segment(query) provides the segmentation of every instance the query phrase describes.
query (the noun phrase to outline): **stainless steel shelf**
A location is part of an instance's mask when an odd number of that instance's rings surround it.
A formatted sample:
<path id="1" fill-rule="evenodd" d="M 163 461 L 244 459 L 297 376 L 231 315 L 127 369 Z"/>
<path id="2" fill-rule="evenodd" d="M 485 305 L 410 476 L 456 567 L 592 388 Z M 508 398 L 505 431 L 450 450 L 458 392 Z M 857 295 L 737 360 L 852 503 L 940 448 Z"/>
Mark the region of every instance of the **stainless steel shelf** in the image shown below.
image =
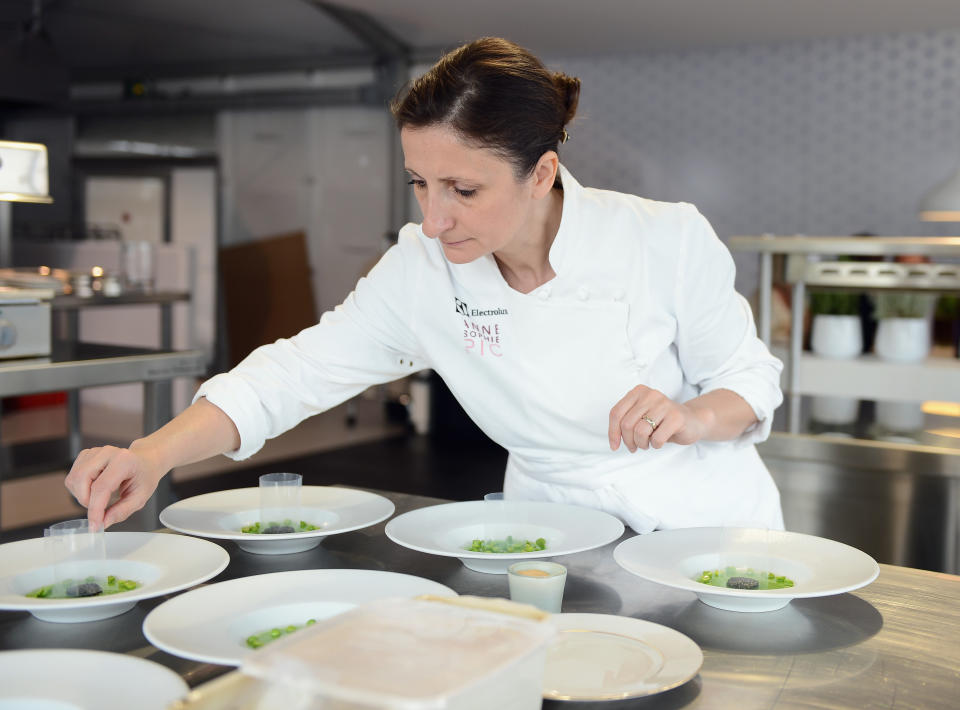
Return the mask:
<path id="1" fill-rule="evenodd" d="M 175 377 L 203 375 L 205 371 L 204 353 L 200 350 L 180 351 L 159 351 L 139 348 L 71 342 L 56 342 L 51 357 L 21 359 L 0 361 L 0 397 L 11 396 L 133 382 L 152 382 L 165 381 Z"/>
<path id="2" fill-rule="evenodd" d="M 960 395 L 960 358 L 930 357 L 919 363 L 899 363 L 882 360 L 871 353 L 847 360 L 825 358 L 809 352 L 802 352 L 793 364 L 796 368 L 803 394 L 901 402 L 921 402 L 927 400 L 956 400 Z M 792 356 L 782 348 L 773 346 L 772 353 L 783 360 Z"/>
<path id="3" fill-rule="evenodd" d="M 52 310 L 66 310 L 83 309 L 93 307 L 102 307 L 151 304 L 164 305 L 179 302 L 188 302 L 191 298 L 190 293 L 186 291 L 163 291 L 150 293 L 138 292 L 131 292 L 123 293 L 117 296 L 105 296 L 98 294 L 88 297 L 81 297 L 73 295 L 57 295 L 51 301 Z"/>
<path id="4" fill-rule="evenodd" d="M 810 286 L 836 287 L 851 289 L 895 289 L 928 290 L 940 292 L 960 291 L 960 264 L 942 264 L 930 263 L 908 264 L 888 262 L 810 261 L 803 255 L 790 254 L 787 260 L 786 279 L 789 283 L 804 282 Z"/>
<path id="5" fill-rule="evenodd" d="M 796 398 L 788 394 L 784 405 L 775 412 L 772 431 L 768 440 L 757 445 L 763 457 L 816 461 L 843 467 L 864 469 L 879 473 L 902 474 L 907 471 L 921 475 L 953 478 L 960 484 L 960 429 L 951 413 L 927 408 L 922 400 L 906 401 L 863 399 L 841 395 L 820 395 L 812 394 Z M 791 408 L 800 412 L 795 432 L 791 430 L 786 419 Z"/>
<path id="6" fill-rule="evenodd" d="M 898 236 L 875 237 L 817 236 L 796 235 L 791 236 L 767 235 L 731 236 L 728 241 L 729 248 L 734 251 L 751 251 L 760 253 L 778 254 L 860 255 L 869 256 L 922 255 L 933 257 L 951 257 L 960 258 L 960 237 L 920 237 Z"/>
<path id="7" fill-rule="evenodd" d="M 889 390 L 894 400 L 906 400 L 912 380 L 922 379 L 929 384 L 923 398 L 956 398 L 954 383 L 935 380 L 937 374 L 960 375 L 960 369 L 948 363 L 936 373 L 929 372 L 929 362 L 900 366 L 859 358 L 850 366 L 807 356 L 802 350 L 804 313 L 807 286 L 846 288 L 890 288 L 947 291 L 960 291 L 960 237 L 853 237 L 760 235 L 731 237 L 731 250 L 758 252 L 760 261 L 759 303 L 757 318 L 760 337 L 770 347 L 774 254 L 784 254 L 787 259 L 787 278 L 792 284 L 790 339 L 786 362 L 786 392 L 791 395 L 788 410 L 788 429 L 791 434 L 800 434 L 800 395 L 814 393 L 824 395 L 833 394 L 861 399 L 885 399 Z M 906 264 L 895 262 L 841 261 L 830 257 L 843 256 L 874 256 L 915 255 L 924 256 L 939 263 Z"/>

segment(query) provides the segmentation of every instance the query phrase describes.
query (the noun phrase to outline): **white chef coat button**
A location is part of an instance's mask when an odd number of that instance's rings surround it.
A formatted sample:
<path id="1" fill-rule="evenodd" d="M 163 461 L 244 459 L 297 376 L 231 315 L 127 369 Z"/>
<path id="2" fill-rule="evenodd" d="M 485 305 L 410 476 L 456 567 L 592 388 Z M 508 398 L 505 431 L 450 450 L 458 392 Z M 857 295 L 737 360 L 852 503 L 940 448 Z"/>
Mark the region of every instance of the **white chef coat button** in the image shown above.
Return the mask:
<path id="1" fill-rule="evenodd" d="M 550 294 L 548 289 L 541 289 L 538 294 L 538 298 L 542 301 L 544 301 L 548 299 Z"/>
<path id="2" fill-rule="evenodd" d="M 577 289 L 577 295 L 580 300 L 584 301 L 588 299 L 590 294 L 588 289 L 582 286 Z"/>

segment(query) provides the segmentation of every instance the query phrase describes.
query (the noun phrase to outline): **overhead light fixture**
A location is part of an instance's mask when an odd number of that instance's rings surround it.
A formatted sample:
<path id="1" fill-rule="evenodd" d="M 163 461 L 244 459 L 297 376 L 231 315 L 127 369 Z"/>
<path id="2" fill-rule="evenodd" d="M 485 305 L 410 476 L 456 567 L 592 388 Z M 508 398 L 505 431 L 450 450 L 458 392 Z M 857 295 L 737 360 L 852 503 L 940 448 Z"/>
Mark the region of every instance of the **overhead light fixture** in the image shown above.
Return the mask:
<path id="1" fill-rule="evenodd" d="M 0 269 L 12 265 L 12 214 L 10 202 L 44 203 L 48 204 L 53 202 L 49 192 L 47 148 L 42 144 L 0 140 Z"/>
<path id="2" fill-rule="evenodd" d="M 53 203 L 49 193 L 47 148 L 44 144 L 7 141 L 0 140 L 0 201 L 12 202 Z"/>
<path id="3" fill-rule="evenodd" d="M 921 200 L 919 214 L 921 220 L 933 222 L 960 222 L 960 168 L 951 177 L 928 192 Z"/>

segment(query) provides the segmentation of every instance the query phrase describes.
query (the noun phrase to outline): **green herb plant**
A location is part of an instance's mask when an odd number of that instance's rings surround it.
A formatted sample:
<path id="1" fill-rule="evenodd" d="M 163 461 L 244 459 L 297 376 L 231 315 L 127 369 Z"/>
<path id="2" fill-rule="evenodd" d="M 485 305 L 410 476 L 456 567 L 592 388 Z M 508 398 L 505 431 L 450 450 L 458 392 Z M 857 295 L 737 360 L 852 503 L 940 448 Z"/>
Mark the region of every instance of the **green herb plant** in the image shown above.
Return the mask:
<path id="1" fill-rule="evenodd" d="M 810 298 L 810 315 L 859 315 L 859 305 L 860 293 L 836 291 L 811 291 Z"/>
<path id="2" fill-rule="evenodd" d="M 937 296 L 932 293 L 904 291 L 883 291 L 872 294 L 875 317 L 879 320 L 891 318 L 924 318 L 932 313 Z"/>

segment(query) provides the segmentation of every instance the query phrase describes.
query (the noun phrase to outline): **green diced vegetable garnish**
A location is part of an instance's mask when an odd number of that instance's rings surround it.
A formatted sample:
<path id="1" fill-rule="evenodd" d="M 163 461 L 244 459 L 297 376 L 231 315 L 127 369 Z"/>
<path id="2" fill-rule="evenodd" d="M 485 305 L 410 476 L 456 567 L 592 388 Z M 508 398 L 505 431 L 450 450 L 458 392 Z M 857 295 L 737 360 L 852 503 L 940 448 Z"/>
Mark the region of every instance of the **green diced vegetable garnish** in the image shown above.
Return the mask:
<path id="1" fill-rule="evenodd" d="M 277 627 L 255 634 L 248 636 L 245 640 L 246 645 L 250 648 L 257 649 L 283 636 L 297 631 L 302 627 L 292 624 L 281 627 Z M 316 623 L 316 619 L 308 619 L 303 626 L 310 626 Z"/>
<path id="2" fill-rule="evenodd" d="M 519 539 L 512 536 L 508 536 L 503 540 L 487 539 L 474 539 L 466 549 L 472 552 L 497 553 L 516 553 L 541 551 L 546 549 L 546 541 L 543 537 L 538 538 L 534 541 Z"/>
<path id="3" fill-rule="evenodd" d="M 794 582 L 786 576 L 764 571 L 757 571 L 752 568 L 737 568 L 733 566 L 727 566 L 722 573 L 720 570 L 704 570 L 693 581 L 712 586 L 721 587 L 728 587 L 728 581 L 732 578 L 744 578 L 756 580 L 757 584 L 754 590 L 773 590 L 794 587 Z M 744 588 L 735 582 L 730 585 L 738 589 Z"/>
<path id="4" fill-rule="evenodd" d="M 136 589 L 142 585 L 134 580 L 126 580 L 119 578 L 115 575 L 108 575 L 104 577 L 88 576 L 83 578 L 83 582 L 78 583 L 72 579 L 67 579 L 48 585 L 42 586 L 28 592 L 25 596 L 32 598 L 45 598 L 54 599 L 77 598 L 77 591 L 73 588 L 83 585 L 95 585 L 100 591 L 93 594 L 87 594 L 80 598 L 84 598 L 88 596 L 104 596 Z M 68 594 L 68 590 L 72 590 L 74 594 Z"/>
<path id="5" fill-rule="evenodd" d="M 279 522 L 273 521 L 269 522 L 265 525 L 258 521 L 242 527 L 240 532 L 250 534 L 262 534 L 265 529 L 282 526 L 291 527 L 295 527 L 292 520 L 287 519 Z M 319 527 L 301 519 L 298 526 L 297 532 L 305 532 L 318 530 Z"/>

